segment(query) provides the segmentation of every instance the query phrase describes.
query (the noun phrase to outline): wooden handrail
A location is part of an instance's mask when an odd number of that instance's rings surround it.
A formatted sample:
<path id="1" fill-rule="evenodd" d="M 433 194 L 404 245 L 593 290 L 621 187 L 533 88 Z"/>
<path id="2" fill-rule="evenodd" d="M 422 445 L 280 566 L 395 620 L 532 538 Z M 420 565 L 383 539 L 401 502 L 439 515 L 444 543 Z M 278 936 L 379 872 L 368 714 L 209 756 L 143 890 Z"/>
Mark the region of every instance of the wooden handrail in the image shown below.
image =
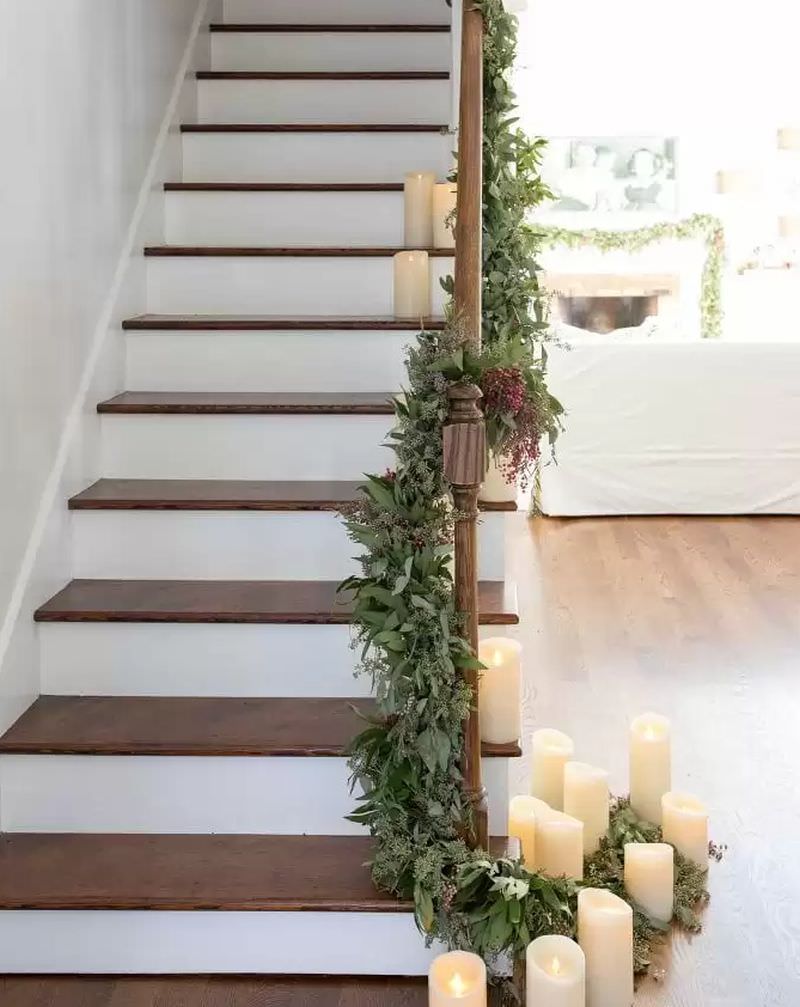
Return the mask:
<path id="1" fill-rule="evenodd" d="M 481 345 L 483 93 L 482 79 L 483 17 L 470 0 L 463 0 L 458 153 L 458 179 L 454 305 L 455 318 L 465 345 L 477 352 Z M 481 391 L 474 383 L 451 387 L 449 420 L 444 432 L 444 472 L 452 487 L 456 513 L 455 530 L 455 597 L 457 610 L 465 617 L 464 633 L 476 656 L 478 651 L 477 536 L 478 496 L 486 465 L 485 427 L 480 405 Z M 480 754 L 481 743 L 478 704 L 478 672 L 468 671 L 464 678 L 472 688 L 475 702 L 465 725 L 462 770 L 473 813 L 470 841 L 473 846 L 488 850 L 488 803 L 482 782 Z"/>

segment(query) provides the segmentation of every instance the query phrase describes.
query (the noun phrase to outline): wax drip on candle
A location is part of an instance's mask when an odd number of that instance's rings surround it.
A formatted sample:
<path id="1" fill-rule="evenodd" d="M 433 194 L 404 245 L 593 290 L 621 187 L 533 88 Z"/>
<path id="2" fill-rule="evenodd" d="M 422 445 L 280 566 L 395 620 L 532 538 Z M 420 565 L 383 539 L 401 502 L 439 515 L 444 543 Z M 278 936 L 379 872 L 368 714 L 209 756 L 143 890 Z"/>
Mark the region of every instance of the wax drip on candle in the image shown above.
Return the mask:
<path id="1" fill-rule="evenodd" d="M 450 992 L 457 996 L 463 996 L 468 990 L 468 986 L 461 976 L 457 971 L 450 979 L 448 984 Z"/>

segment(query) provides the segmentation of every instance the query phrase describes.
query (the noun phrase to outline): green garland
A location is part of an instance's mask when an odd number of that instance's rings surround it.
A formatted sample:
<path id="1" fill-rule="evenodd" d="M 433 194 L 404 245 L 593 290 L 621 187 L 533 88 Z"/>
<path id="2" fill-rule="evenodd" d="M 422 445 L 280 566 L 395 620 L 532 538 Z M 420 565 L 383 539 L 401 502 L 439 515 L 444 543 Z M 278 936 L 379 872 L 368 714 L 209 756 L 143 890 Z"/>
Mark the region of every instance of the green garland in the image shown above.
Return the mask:
<path id="1" fill-rule="evenodd" d="M 531 873 L 516 859 L 492 860 L 486 851 L 470 851 L 464 840 L 472 820 L 460 767 L 464 721 L 474 697 L 462 678 L 465 670 L 481 668 L 463 633 L 463 620 L 455 610 L 452 574 L 452 504 L 442 468 L 442 434 L 448 411 L 448 390 L 454 381 L 480 381 L 493 371 L 524 373 L 526 400 L 535 404 L 539 433 L 557 436 L 562 408 L 547 392 L 541 341 L 545 333 L 544 310 L 536 273 L 540 237 L 523 227 L 526 214 L 547 194 L 537 174 L 542 141 L 530 141 L 513 125 L 513 96 L 506 81 L 514 60 L 516 19 L 506 13 L 500 0 L 481 0 L 486 25 L 485 86 L 484 351 L 476 357 L 464 351 L 458 320 L 451 317 L 443 333 L 421 332 L 409 353 L 407 394 L 395 402 L 395 427 L 389 437 L 396 458 L 393 470 L 366 477 L 363 496 L 346 517 L 349 535 L 363 550 L 360 573 L 341 585 L 354 598 L 354 646 L 360 648 L 359 671 L 371 678 L 378 711 L 350 746 L 351 783 L 363 792 L 350 819 L 368 827 L 376 841 L 372 872 L 376 886 L 414 902 L 417 924 L 428 939 L 479 952 L 490 962 L 505 951 L 520 955 L 528 941 L 543 933 L 574 933 L 576 883 Z M 493 413 L 487 401 L 487 426 L 499 451 L 512 431 L 510 415 Z"/>
<path id="2" fill-rule="evenodd" d="M 721 288 L 725 257 L 725 242 L 723 224 L 714 215 L 695 214 L 681 221 L 663 222 L 633 230 L 616 231 L 595 229 L 577 230 L 537 223 L 528 229 L 547 246 L 563 245 L 571 249 L 590 246 L 605 252 L 620 250 L 635 253 L 652 244 L 666 240 L 703 239 L 706 245 L 706 257 L 702 272 L 700 304 L 701 318 L 701 331 L 704 338 L 719 338 L 722 334 L 723 314 Z"/>

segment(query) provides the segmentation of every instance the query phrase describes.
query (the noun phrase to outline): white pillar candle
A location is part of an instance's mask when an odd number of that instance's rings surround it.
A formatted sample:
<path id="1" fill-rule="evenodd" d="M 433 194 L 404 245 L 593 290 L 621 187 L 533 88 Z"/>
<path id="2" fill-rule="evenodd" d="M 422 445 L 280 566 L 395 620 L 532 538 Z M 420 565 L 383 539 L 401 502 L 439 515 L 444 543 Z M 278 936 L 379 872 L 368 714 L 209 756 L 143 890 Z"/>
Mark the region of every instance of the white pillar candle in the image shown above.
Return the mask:
<path id="1" fill-rule="evenodd" d="M 709 843 L 708 812 L 704 804 L 697 798 L 686 793 L 668 792 L 662 796 L 662 828 L 663 840 L 676 848 L 678 852 L 704 869 L 708 868 L 708 849 Z"/>
<path id="2" fill-rule="evenodd" d="M 608 773 L 602 769 L 580 762 L 571 761 L 566 763 L 564 771 L 564 812 L 569 815 L 582 821 L 584 825 L 584 856 L 590 856 L 598 850 L 601 838 L 605 836 L 609 827 L 609 796 Z"/>
<path id="3" fill-rule="evenodd" d="M 586 958 L 586 1007 L 630 1007 L 634 999 L 633 976 L 633 912 L 631 906 L 613 893 L 604 889 L 584 888 L 578 894 L 578 940 Z"/>
<path id="4" fill-rule="evenodd" d="M 553 810 L 540 816 L 536 819 L 535 842 L 536 869 L 551 877 L 565 876 L 578 880 L 583 878 L 583 823 L 577 819 L 558 811 Z"/>
<path id="5" fill-rule="evenodd" d="M 430 274 L 428 254 L 424 251 L 407 251 L 398 253 L 394 257 L 394 313 L 396 318 L 418 321 L 430 315 Z"/>
<path id="6" fill-rule="evenodd" d="M 454 183 L 447 182 L 436 184 L 433 189 L 433 245 L 437 248 L 455 248 L 454 226 L 455 220 L 454 215 L 457 199 L 457 187 Z"/>
<path id="7" fill-rule="evenodd" d="M 564 766 L 573 756 L 574 748 L 572 740 L 564 733 L 551 729 L 541 729 L 534 732 L 532 740 L 532 794 L 541 799 L 556 810 L 563 810 Z"/>
<path id="8" fill-rule="evenodd" d="M 792 126 L 794 127 L 785 127 L 778 130 L 778 147 L 782 150 L 800 150 L 800 127 Z"/>
<path id="9" fill-rule="evenodd" d="M 435 175 L 431 172 L 413 172 L 405 175 L 404 186 L 404 243 L 407 248 L 427 248 L 433 245 L 433 198 Z"/>
<path id="10" fill-rule="evenodd" d="M 479 645 L 479 659 L 487 668 L 480 673 L 479 684 L 479 704 L 481 740 L 493 744 L 505 744 L 519 741 L 521 733 L 521 645 L 515 640 L 499 637 L 493 637 L 481 641 Z"/>
<path id="11" fill-rule="evenodd" d="M 546 814 L 551 813 L 551 809 L 543 802 L 527 795 L 516 795 L 509 801 L 508 835 L 518 839 L 520 843 L 522 859 L 531 871 L 536 869 L 536 834 L 537 824 Z"/>
<path id="12" fill-rule="evenodd" d="M 496 458 L 491 455 L 483 483 L 479 492 L 479 499 L 484 502 L 491 503 L 515 503 L 518 495 L 516 482 L 508 480 L 500 467 Z"/>
<path id="13" fill-rule="evenodd" d="M 669 719 L 653 713 L 646 713 L 634 719 L 630 729 L 630 797 L 632 810 L 641 819 L 656 824 L 661 824 L 661 797 L 671 789 L 671 729 Z"/>
<path id="14" fill-rule="evenodd" d="M 546 935 L 538 938 L 528 945 L 526 952 L 526 1007 L 585 1007 L 585 957 L 583 951 L 575 941 L 560 935 Z"/>
<path id="15" fill-rule="evenodd" d="M 672 919 L 674 905 L 674 851 L 672 846 L 667 843 L 626 843 L 624 849 L 624 883 L 626 891 L 636 905 L 651 919 L 661 924 L 666 924 Z"/>
<path id="16" fill-rule="evenodd" d="M 486 1007 L 487 1001 L 486 974 L 485 964 L 479 956 L 465 951 L 454 951 L 437 956 L 430 966 L 428 983 L 429 1007 Z"/>

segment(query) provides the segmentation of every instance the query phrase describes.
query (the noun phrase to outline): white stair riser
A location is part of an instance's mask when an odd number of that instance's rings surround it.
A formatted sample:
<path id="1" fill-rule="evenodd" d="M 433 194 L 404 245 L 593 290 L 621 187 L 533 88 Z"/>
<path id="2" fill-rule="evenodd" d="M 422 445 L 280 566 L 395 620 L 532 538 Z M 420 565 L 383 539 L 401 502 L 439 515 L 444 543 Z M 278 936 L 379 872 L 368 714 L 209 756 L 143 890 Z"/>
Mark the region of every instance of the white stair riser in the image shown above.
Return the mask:
<path id="1" fill-rule="evenodd" d="M 223 16 L 226 23 L 282 23 L 385 24 L 389 23 L 404 24 L 446 24 L 450 22 L 450 12 L 444 0 L 335 0 L 334 4 L 326 0 L 323 4 L 318 0 L 268 0 L 224 0 Z"/>
<path id="2" fill-rule="evenodd" d="M 299 32 L 295 33 L 213 33 L 211 37 L 211 69 L 219 71 L 289 71 L 306 70 L 325 71 L 380 70 L 384 71 L 449 70 L 452 58 L 452 42 L 450 34 L 441 32 L 420 33 L 342 33 Z"/>
<path id="3" fill-rule="evenodd" d="M 372 694 L 369 677 L 354 674 L 358 654 L 350 646 L 350 628 L 345 625 L 301 625 L 89 623 L 50 623 L 39 625 L 41 693 L 55 695 L 121 695 L 253 697 L 363 697 Z M 481 636 L 509 635 L 510 627 L 481 627 Z"/>
<path id="4" fill-rule="evenodd" d="M 432 957 L 442 948 L 426 949 L 410 913 L 115 911 L 39 911 L 17 910 L 0 912 L 0 971 L 5 973 L 96 974 L 176 974 L 187 973 L 391 975 L 426 975 Z"/>
<path id="5" fill-rule="evenodd" d="M 166 192 L 166 242 L 175 245 L 331 246 L 335 247 L 403 245 L 403 192 Z"/>
<path id="6" fill-rule="evenodd" d="M 392 416 L 280 415 L 145 415 L 105 415 L 101 417 L 101 471 L 105 477 L 174 479 L 351 480 L 361 478 L 365 472 L 383 472 L 392 462 L 394 454 L 381 445 L 393 423 Z"/>
<path id="7" fill-rule="evenodd" d="M 388 182 L 401 181 L 406 172 L 433 171 L 443 180 L 452 167 L 453 136 L 434 133 L 307 133 L 183 133 L 183 181 L 362 182 Z"/>
<path id="8" fill-rule="evenodd" d="M 147 262 L 148 310 L 155 313 L 303 314 L 311 312 L 321 315 L 385 315 L 393 312 L 393 261 L 391 256 L 369 257 L 270 257 L 184 256 L 178 257 L 150 257 Z M 431 258 L 431 310 L 440 316 L 443 312 L 446 296 L 439 283 L 440 278 L 453 274 L 453 260 L 449 257 Z"/>
<path id="9" fill-rule="evenodd" d="M 357 805 L 356 797 L 349 792 L 347 759 L 341 757 L 0 755 L 0 781 L 3 797 L 0 820 L 4 832 L 63 832 L 284 834 L 361 835 L 362 828 L 344 819 Z M 491 833 L 504 833 L 507 823 L 509 759 L 483 759 L 483 778 L 489 797 Z"/>
<path id="10" fill-rule="evenodd" d="M 378 389 L 400 389 L 407 380 L 404 360 L 407 346 L 415 340 L 415 332 L 375 331 L 361 332 L 130 332 L 126 334 L 126 388 L 158 391 L 256 391 L 273 392 L 300 389 L 311 392 L 369 392 Z"/>
<path id="11" fill-rule="evenodd" d="M 361 569 L 354 558 L 363 550 L 349 539 L 341 516 L 334 512 L 304 512 L 142 511 L 83 511 L 73 513 L 73 573 L 78 578 L 161 579 L 204 579 L 339 580 Z M 479 533 L 479 577 L 488 580 L 504 579 L 504 514 L 484 514 Z"/>
<path id="12" fill-rule="evenodd" d="M 204 123 L 237 123 L 258 122 L 281 123 L 418 123 L 441 124 L 449 122 L 451 94 L 450 80 L 201 80 L 198 84 L 198 121 Z"/>

